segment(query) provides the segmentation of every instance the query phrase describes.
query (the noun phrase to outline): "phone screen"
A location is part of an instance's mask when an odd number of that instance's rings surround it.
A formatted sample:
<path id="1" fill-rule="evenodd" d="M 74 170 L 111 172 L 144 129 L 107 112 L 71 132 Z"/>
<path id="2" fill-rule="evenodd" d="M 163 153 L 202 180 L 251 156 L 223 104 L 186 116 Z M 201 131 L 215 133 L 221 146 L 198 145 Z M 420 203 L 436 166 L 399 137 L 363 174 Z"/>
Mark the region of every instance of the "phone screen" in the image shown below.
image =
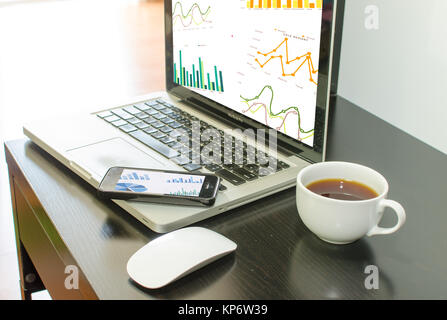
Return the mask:
<path id="1" fill-rule="evenodd" d="M 205 178 L 205 176 L 185 174 L 151 171 L 124 169 L 123 170 L 115 186 L 115 190 L 118 191 L 154 194 L 180 196 L 199 197 Z"/>

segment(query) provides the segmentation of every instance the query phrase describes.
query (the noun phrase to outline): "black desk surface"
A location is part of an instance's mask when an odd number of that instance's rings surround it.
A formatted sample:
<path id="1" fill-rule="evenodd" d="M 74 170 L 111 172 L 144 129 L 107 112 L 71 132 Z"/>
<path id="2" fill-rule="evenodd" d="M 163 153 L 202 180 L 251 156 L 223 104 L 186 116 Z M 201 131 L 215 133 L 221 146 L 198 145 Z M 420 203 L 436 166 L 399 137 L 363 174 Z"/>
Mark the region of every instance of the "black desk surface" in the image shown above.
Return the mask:
<path id="1" fill-rule="evenodd" d="M 350 245 L 338 246 L 327 244 L 316 238 L 300 221 L 295 204 L 295 188 L 196 224 L 217 231 L 239 244 L 236 252 L 160 290 L 143 290 L 130 281 L 126 271 L 127 260 L 135 251 L 159 235 L 148 229 L 127 213 L 112 203 L 98 200 L 92 188 L 28 140 L 11 141 L 6 144 L 29 182 L 59 234 L 100 299 L 310 299 L 314 298 L 381 299 L 447 299 L 447 212 L 446 208 L 447 184 L 447 156 L 384 122 L 341 98 L 337 98 L 337 103 L 332 112 L 329 139 L 328 160 L 340 160 L 360 163 L 378 170 L 388 179 L 390 186 L 389 198 L 400 202 L 407 211 L 407 223 L 394 235 L 365 238 Z M 367 276 L 364 268 L 373 264 L 379 268 L 379 290 L 367 290 L 364 283 Z M 386 211 L 382 225 L 391 226 L 395 221 L 394 215 Z"/>

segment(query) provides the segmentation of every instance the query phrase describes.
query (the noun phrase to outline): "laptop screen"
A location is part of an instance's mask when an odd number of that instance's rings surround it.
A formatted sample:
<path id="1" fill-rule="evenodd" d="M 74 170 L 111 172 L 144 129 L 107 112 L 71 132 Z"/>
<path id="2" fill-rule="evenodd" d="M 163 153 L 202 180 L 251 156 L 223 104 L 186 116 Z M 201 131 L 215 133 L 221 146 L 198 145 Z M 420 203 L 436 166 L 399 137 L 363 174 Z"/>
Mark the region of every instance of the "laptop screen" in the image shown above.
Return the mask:
<path id="1" fill-rule="evenodd" d="M 321 137 L 315 138 L 325 130 L 326 106 L 328 95 L 328 58 L 320 56 L 327 54 L 331 39 L 332 5 L 333 1 L 309 0 L 170 0 L 170 24 L 172 35 L 172 45 L 168 69 L 173 87 L 181 87 L 228 109 L 241 116 L 240 119 L 251 119 L 267 128 L 275 129 L 281 136 L 321 152 L 323 142 Z M 329 21 L 329 28 L 324 36 L 325 16 Z M 321 119 L 317 119 L 318 110 L 317 105 L 318 100 L 321 108 Z"/>

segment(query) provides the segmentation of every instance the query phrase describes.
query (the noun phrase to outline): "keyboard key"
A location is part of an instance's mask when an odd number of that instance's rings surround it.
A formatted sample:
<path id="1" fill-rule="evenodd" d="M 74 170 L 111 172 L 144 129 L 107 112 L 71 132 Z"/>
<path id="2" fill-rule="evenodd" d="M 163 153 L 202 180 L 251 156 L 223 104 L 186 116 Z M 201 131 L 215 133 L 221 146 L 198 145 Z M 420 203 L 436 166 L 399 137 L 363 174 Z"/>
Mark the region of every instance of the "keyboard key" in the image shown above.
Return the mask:
<path id="1" fill-rule="evenodd" d="M 154 107 L 153 106 L 158 104 L 158 102 L 154 100 L 150 100 L 152 101 L 148 101 L 144 103 L 150 107 Z"/>
<path id="2" fill-rule="evenodd" d="M 224 179 L 228 181 L 232 184 L 238 186 L 236 185 L 240 185 L 246 182 L 243 178 L 240 177 L 225 169 L 221 169 L 221 170 L 216 171 L 216 175 L 217 175 Z"/>
<path id="3" fill-rule="evenodd" d="M 137 117 L 137 118 L 142 120 L 147 118 L 150 116 L 144 112 L 140 112 L 136 114 L 135 113 L 135 117 Z"/>
<path id="4" fill-rule="evenodd" d="M 133 115 L 129 114 L 129 113 L 122 109 L 115 109 L 111 111 L 113 113 L 119 117 L 125 120 L 127 120 L 133 118 Z"/>
<path id="5" fill-rule="evenodd" d="M 137 130 L 138 129 L 134 126 L 130 124 L 125 124 L 127 125 L 121 126 L 120 125 L 119 129 L 127 133 Z"/>
<path id="6" fill-rule="evenodd" d="M 174 122 L 174 120 L 168 117 L 164 117 L 166 118 L 161 119 L 162 122 L 166 124 L 169 124 Z"/>
<path id="7" fill-rule="evenodd" d="M 127 122 L 123 120 L 119 120 L 117 121 L 111 122 L 114 126 L 119 127 L 127 124 Z"/>
<path id="8" fill-rule="evenodd" d="M 168 146 L 172 148 L 173 146 L 177 145 L 178 142 L 174 140 L 175 141 L 173 141 L 169 143 L 167 143 Z"/>
<path id="9" fill-rule="evenodd" d="M 149 125 L 144 122 L 140 122 L 134 125 L 136 126 L 136 127 L 140 129 L 144 129 L 149 127 Z"/>
<path id="10" fill-rule="evenodd" d="M 262 161 L 262 164 L 260 160 L 259 163 L 260 161 L 259 166 L 262 167 L 266 168 L 270 166 L 270 162 L 267 160 L 266 162 Z"/>
<path id="11" fill-rule="evenodd" d="M 164 105 L 169 108 L 173 108 L 177 109 L 175 106 L 165 101 L 160 102 Z"/>
<path id="12" fill-rule="evenodd" d="M 291 166 L 286 163 L 282 161 L 278 161 L 277 166 L 282 169 L 286 169 L 290 167 Z"/>
<path id="13" fill-rule="evenodd" d="M 152 136 L 153 137 L 157 139 L 160 139 L 165 137 L 167 136 L 163 133 L 158 131 L 158 132 L 153 133 Z"/>
<path id="14" fill-rule="evenodd" d="M 232 169 L 232 172 L 243 178 L 248 181 L 252 181 L 258 178 L 259 177 L 255 174 L 247 170 L 240 167 L 239 167 Z"/>
<path id="15" fill-rule="evenodd" d="M 259 169 L 259 166 L 255 164 L 247 164 L 243 166 L 243 168 L 253 173 L 257 173 Z"/>
<path id="16" fill-rule="evenodd" d="M 180 156 L 178 157 L 172 159 L 170 159 L 174 162 L 179 165 L 183 166 L 190 163 L 192 161 L 186 157 Z"/>
<path id="17" fill-rule="evenodd" d="M 144 111 L 151 109 L 152 108 L 145 103 L 138 103 L 140 104 L 135 104 L 134 106 L 139 109 L 139 110 Z"/>
<path id="18" fill-rule="evenodd" d="M 210 165 L 205 165 L 205 168 L 212 172 L 218 171 L 218 170 L 222 169 L 222 167 L 216 164 L 208 164 Z"/>
<path id="19" fill-rule="evenodd" d="M 167 116 L 161 113 L 159 113 L 154 115 L 153 116 L 153 117 L 159 120 L 166 118 Z"/>
<path id="20" fill-rule="evenodd" d="M 176 120 L 181 118 L 181 115 L 175 112 L 169 116 L 172 117 L 170 118 L 176 119 Z"/>
<path id="21" fill-rule="evenodd" d="M 164 143 L 169 145 L 170 144 L 176 142 L 174 139 L 168 136 L 165 137 L 160 139 L 160 141 Z"/>
<path id="22" fill-rule="evenodd" d="M 104 120 L 108 122 L 112 122 L 120 120 L 120 118 L 119 117 L 115 115 L 113 115 L 103 118 Z"/>
<path id="23" fill-rule="evenodd" d="M 130 133 L 129 134 L 136 139 L 142 143 L 153 149 L 168 158 L 173 158 L 178 156 L 179 154 L 178 152 L 174 150 L 162 143 L 157 140 L 148 134 L 142 131 L 138 130 Z"/>
<path id="24" fill-rule="evenodd" d="M 158 110 L 158 111 L 166 108 L 166 106 L 162 104 L 156 104 L 152 106 L 154 109 Z"/>
<path id="25" fill-rule="evenodd" d="M 275 173 L 273 172 L 275 171 L 270 168 L 266 167 L 263 167 L 259 168 L 259 176 L 263 177 L 266 176 L 271 175 L 269 174 Z"/>
<path id="26" fill-rule="evenodd" d="M 170 115 L 174 113 L 174 111 L 168 108 L 166 108 L 159 111 L 167 115 Z"/>
<path id="27" fill-rule="evenodd" d="M 169 133 L 173 131 L 173 129 L 167 126 L 163 126 L 165 127 L 160 127 L 162 128 L 158 129 L 164 133 Z"/>
<path id="28" fill-rule="evenodd" d="M 186 147 L 180 143 L 178 142 L 175 143 L 170 145 L 171 148 L 180 152 L 182 152 L 182 150 L 186 149 Z"/>
<path id="29" fill-rule="evenodd" d="M 237 168 L 238 168 L 238 165 L 231 163 L 233 164 L 223 164 L 223 167 L 228 170 L 232 171 Z"/>
<path id="30" fill-rule="evenodd" d="M 171 127 L 175 129 L 182 127 L 182 126 L 183 125 L 178 122 L 174 122 L 170 124 L 170 128 Z"/>
<path id="31" fill-rule="evenodd" d="M 155 119 L 150 116 L 147 118 L 143 119 L 143 121 L 151 125 L 158 122 L 159 121 Z"/>
<path id="32" fill-rule="evenodd" d="M 170 133 L 169 135 L 174 138 L 176 138 L 180 136 L 182 136 L 183 133 L 179 130 L 175 130 L 171 132 Z"/>
<path id="33" fill-rule="evenodd" d="M 202 168 L 202 166 L 198 164 L 190 163 L 192 164 L 188 164 L 182 167 L 188 171 L 194 171 L 198 170 Z"/>
<path id="34" fill-rule="evenodd" d="M 132 118 L 126 121 L 128 121 L 128 122 L 134 125 L 141 122 L 142 121 L 136 118 Z"/>
<path id="35" fill-rule="evenodd" d="M 159 113 L 158 111 L 154 109 L 149 109 L 151 110 L 146 111 L 147 114 L 151 116 L 153 116 L 159 114 Z"/>
<path id="36" fill-rule="evenodd" d="M 133 106 L 127 106 L 129 107 L 125 107 L 122 109 L 129 113 L 133 115 L 135 115 L 141 112 L 141 111 Z"/>
<path id="37" fill-rule="evenodd" d="M 114 115 L 109 111 L 103 111 L 105 112 L 98 113 L 97 116 L 101 118 L 105 118 Z"/>
<path id="38" fill-rule="evenodd" d="M 164 124 L 158 121 L 154 123 L 152 123 L 152 125 L 153 127 L 159 129 L 165 126 Z"/>
<path id="39" fill-rule="evenodd" d="M 200 162 L 201 157 L 200 150 L 196 150 L 190 149 L 190 151 L 188 157 L 192 160 L 197 160 L 195 159 L 199 160 L 196 162 Z"/>
<path id="40" fill-rule="evenodd" d="M 276 172 L 278 172 L 284 169 L 278 166 L 276 168 Z"/>
<path id="41" fill-rule="evenodd" d="M 149 134 L 152 134 L 158 131 L 158 130 L 150 126 L 149 125 L 147 129 L 146 127 L 143 131 Z"/>

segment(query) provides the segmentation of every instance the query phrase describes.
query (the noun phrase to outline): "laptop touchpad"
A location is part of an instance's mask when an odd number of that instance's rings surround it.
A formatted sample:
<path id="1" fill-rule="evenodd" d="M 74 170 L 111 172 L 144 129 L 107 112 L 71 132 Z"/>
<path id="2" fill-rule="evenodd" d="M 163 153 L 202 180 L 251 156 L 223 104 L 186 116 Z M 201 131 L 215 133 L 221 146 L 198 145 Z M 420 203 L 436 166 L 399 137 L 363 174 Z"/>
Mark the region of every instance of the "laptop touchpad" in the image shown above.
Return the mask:
<path id="1" fill-rule="evenodd" d="M 155 169 L 162 169 L 166 170 L 168 161 L 162 162 L 142 151 L 128 142 L 120 138 L 116 138 L 112 139 L 81 147 L 67 151 L 70 159 L 93 175 L 100 179 L 104 176 L 109 168 L 116 166 Z"/>

